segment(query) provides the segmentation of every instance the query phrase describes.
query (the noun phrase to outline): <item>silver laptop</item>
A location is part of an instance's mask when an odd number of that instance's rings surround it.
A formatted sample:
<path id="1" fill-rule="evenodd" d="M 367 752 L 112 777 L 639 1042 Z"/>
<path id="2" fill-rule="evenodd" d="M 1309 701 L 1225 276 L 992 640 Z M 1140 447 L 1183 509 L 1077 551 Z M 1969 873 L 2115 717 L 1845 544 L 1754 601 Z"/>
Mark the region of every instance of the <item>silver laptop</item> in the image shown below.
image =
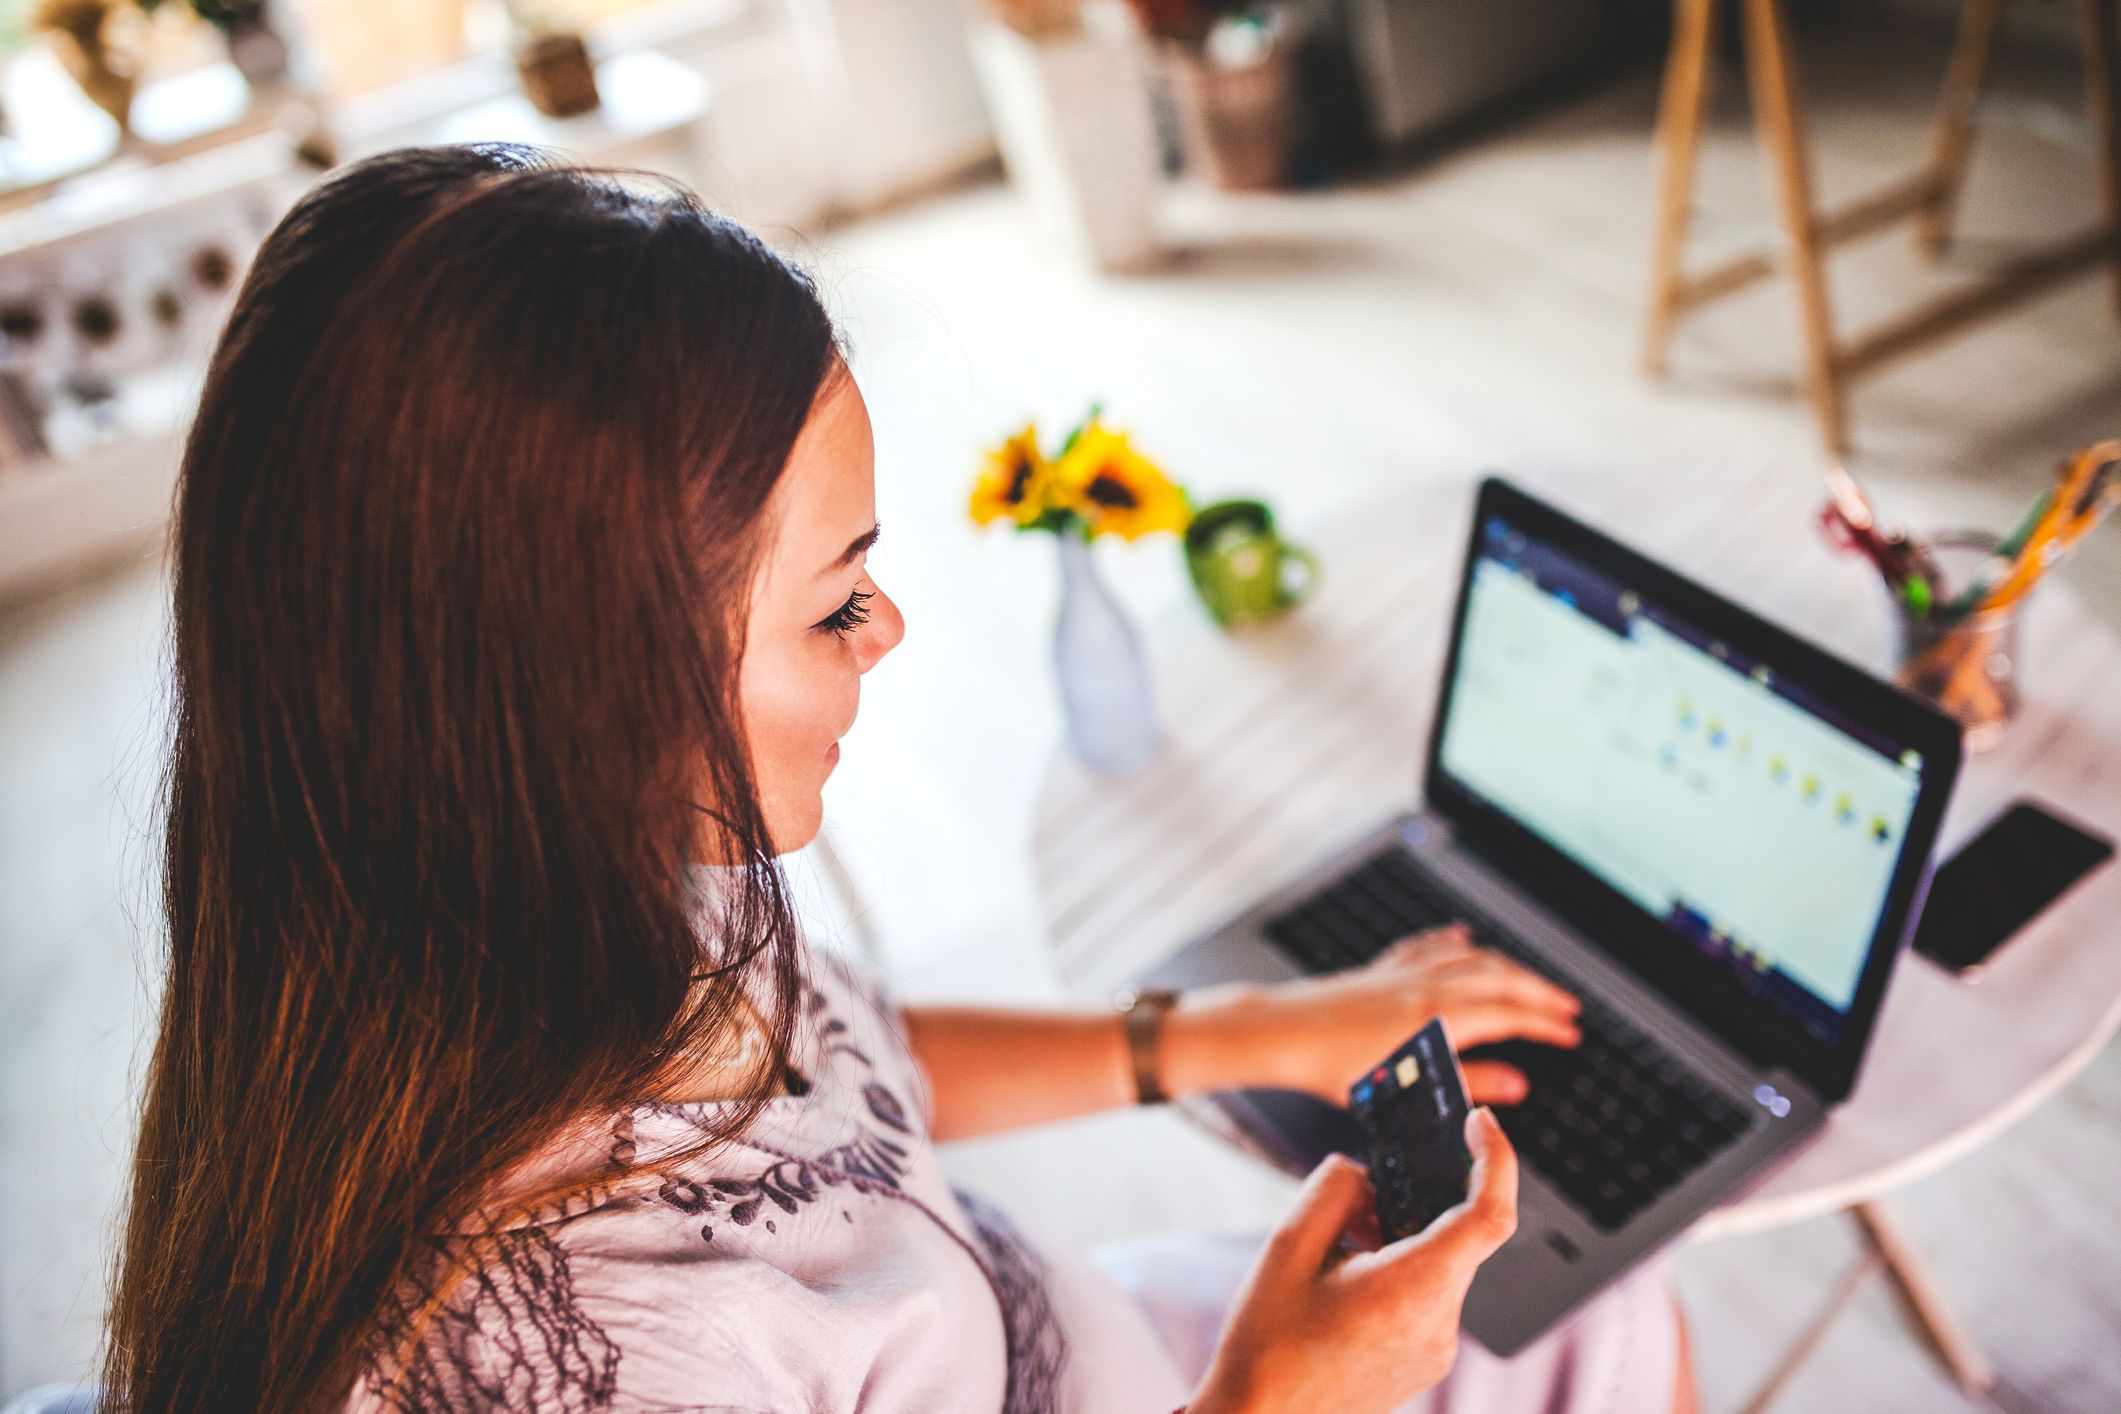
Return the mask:
<path id="1" fill-rule="evenodd" d="M 1519 1230 L 1473 1284 L 1464 1327 L 1488 1349 L 1507 1356 L 1566 1319 L 1593 1294 L 1807 1140 L 1852 1088 L 1893 965 L 1918 912 L 1932 846 L 1961 758 L 1959 730 L 1948 718 L 1493 477 L 1478 492 L 1418 807 L 1372 830 L 1138 980 L 1182 988 L 1235 978 L 1272 980 L 1360 965 L 1397 937 L 1455 919 L 1471 923 L 1477 939 L 1558 980 L 1584 1000 L 1582 1047 L 1567 1051 L 1515 1041 L 1468 1051 L 1512 1061 L 1531 1077 L 1530 1098 L 1496 1111 L 1523 1161 Z M 1242 1089 L 1215 1097 L 1230 1119 L 1292 1170 L 1307 1169 L 1331 1149 L 1363 1156 L 1366 1147 L 1347 1110 L 1296 1092 Z"/>

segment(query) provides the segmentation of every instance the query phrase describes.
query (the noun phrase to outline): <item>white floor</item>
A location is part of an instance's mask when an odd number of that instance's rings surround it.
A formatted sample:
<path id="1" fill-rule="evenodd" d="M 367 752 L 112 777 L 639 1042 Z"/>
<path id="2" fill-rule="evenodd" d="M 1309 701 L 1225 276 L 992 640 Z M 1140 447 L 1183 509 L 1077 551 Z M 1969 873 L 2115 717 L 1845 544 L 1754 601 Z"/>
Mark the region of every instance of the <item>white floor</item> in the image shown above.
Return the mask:
<path id="1" fill-rule="evenodd" d="M 833 830 L 908 993 L 1030 999 L 1051 994 L 1028 855 L 1031 820 L 1059 729 L 1045 658 L 1056 573 L 1043 543 L 971 530 L 962 507 L 977 449 L 1031 414 L 1055 432 L 1095 397 L 1200 497 L 1264 491 L 1293 532 L 1412 477 L 1462 482 L 1488 466 L 1514 469 L 1593 518 L 1623 529 L 1643 494 L 1717 498 L 1763 468 L 1815 478 L 1824 460 L 1792 385 L 1797 351 L 1787 290 L 1768 284 L 1684 326 L 1668 387 L 1634 374 L 1648 235 L 1653 77 L 1646 75 L 1416 169 L 1330 194 L 1230 202 L 1188 193 L 1172 214 L 1187 252 L 1165 273 L 1108 281 L 1066 265 L 1001 187 L 978 188 L 800 245 L 842 319 L 877 427 L 883 543 L 873 561 L 910 618 L 908 641 L 873 677 L 829 800 Z M 145 562 L 0 619 L 0 1393 L 80 1370 L 95 1339 L 104 1234 L 127 1137 L 127 1077 L 144 1044 L 152 791 L 160 733 L 161 579 Z M 1985 1151 L 1893 1198 L 1892 1206 L 2005 1376 L 2001 1407 L 2084 1412 L 2121 1408 L 2121 1051 L 2110 1049 L 2070 1088 Z M 2121 334 L 2110 284 L 2089 278 L 1855 393 L 1856 465 L 1889 511 L 1920 525 L 2006 525 L 2068 448 L 2121 430 Z M 1123 1114 L 952 1149 L 952 1170 L 1066 1245 L 1190 1224 L 1245 1229 L 1272 1221 L 1288 1188 L 1162 1115 Z M 1736 1410 L 1858 1249 L 1850 1228 L 1831 1220 L 1681 1254 L 1707 1409 Z M 2014 52 L 1966 199 L 1964 264 L 2096 213 L 2071 64 Z M 1897 171 L 1920 150 L 1923 107 L 1943 58 L 1934 39 L 1831 34 L 1809 40 L 1822 185 L 1830 199 Z M 1926 1354 L 1890 1289 L 1875 1279 L 1776 1407 L 1792 1410 L 1975 1410 Z M 1703 174 L 1703 249 L 1750 241 L 1774 229 L 1736 78 L 1726 74 Z M 1852 251 L 1837 264 L 1834 291 L 1851 325 L 1942 280 L 1891 235 Z M 1100 553 L 1128 605 L 1143 618 L 1192 611 L 1174 548 L 1147 542 Z M 2078 591 L 2121 624 L 2121 529 L 2111 528 L 2065 571 Z M 1743 598 L 1748 588 L 1681 545 L 1646 546 Z M 805 868 L 824 920 L 837 908 Z"/>

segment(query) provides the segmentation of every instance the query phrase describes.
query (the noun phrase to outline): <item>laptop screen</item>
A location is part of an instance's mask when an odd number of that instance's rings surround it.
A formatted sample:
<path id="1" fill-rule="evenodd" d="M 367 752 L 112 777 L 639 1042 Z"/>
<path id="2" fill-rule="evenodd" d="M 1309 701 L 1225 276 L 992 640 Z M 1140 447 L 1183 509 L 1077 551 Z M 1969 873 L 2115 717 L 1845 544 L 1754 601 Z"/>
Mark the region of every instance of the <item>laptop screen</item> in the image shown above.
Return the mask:
<path id="1" fill-rule="evenodd" d="M 1638 907 L 1660 926 L 1638 937 L 1694 951 L 1823 1042 L 1835 1041 L 1851 1008 L 1885 912 L 1924 776 L 1923 756 L 1876 734 L 1659 602 L 1492 513 L 1476 530 L 1456 662 L 1435 759 L 1474 800 L 1508 817 Z"/>

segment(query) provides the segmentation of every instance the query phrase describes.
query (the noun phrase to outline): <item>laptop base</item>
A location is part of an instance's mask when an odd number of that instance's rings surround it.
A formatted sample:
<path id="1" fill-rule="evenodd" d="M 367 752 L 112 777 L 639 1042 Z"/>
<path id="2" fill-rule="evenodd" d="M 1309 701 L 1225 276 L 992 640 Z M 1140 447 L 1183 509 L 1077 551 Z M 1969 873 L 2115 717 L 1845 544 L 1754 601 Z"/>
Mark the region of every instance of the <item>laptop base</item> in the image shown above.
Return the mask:
<path id="1" fill-rule="evenodd" d="M 1599 1291 L 1683 1232 L 1701 1214 L 1761 1179 L 1769 1166 L 1813 1137 L 1824 1122 L 1825 1107 L 1791 1075 L 1759 1070 L 1625 974 L 1556 918 L 1536 908 L 1453 842 L 1446 822 L 1430 815 L 1409 815 L 1372 830 L 1145 975 L 1140 984 L 1185 988 L 1238 979 L 1271 982 L 1307 975 L 1306 970 L 1266 936 L 1267 925 L 1385 851 L 1400 850 L 1539 959 L 1548 959 L 1586 994 L 1634 1021 L 1717 1094 L 1758 1112 L 1748 1131 L 1613 1231 L 1605 1231 L 1522 1154 L 1517 1234 L 1484 1265 L 1465 1302 L 1464 1329 L 1493 1352 L 1507 1357 L 1564 1323 Z M 1332 1151 L 1362 1157 L 1367 1146 L 1349 1111 L 1306 1093 L 1247 1088 L 1216 1095 L 1211 1102 L 1257 1153 L 1292 1175 L 1306 1173 Z"/>

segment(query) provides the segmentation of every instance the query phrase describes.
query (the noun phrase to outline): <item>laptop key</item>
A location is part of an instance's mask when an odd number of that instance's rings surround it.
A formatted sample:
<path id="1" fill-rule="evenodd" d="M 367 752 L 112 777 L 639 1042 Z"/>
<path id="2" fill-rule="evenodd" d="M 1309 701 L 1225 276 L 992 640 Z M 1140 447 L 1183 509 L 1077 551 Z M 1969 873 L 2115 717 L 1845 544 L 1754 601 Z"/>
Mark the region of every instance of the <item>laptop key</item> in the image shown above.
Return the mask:
<path id="1" fill-rule="evenodd" d="M 1367 961 L 1378 951 L 1376 930 L 1348 911 L 1337 898 L 1327 895 L 1319 898 L 1306 912 L 1307 918 L 1331 936 L 1355 966 Z"/>
<path id="2" fill-rule="evenodd" d="M 1271 922 L 1266 929 L 1269 938 L 1313 974 L 1340 970 L 1359 961 L 1340 937 L 1310 917 L 1289 917 Z"/>
<path id="3" fill-rule="evenodd" d="M 1343 887 L 1335 890 L 1329 895 L 1331 902 L 1356 922 L 1364 931 L 1366 939 L 1375 941 L 1371 951 L 1372 957 L 1404 931 L 1390 910 L 1379 903 L 1363 890 L 1351 887 Z"/>

